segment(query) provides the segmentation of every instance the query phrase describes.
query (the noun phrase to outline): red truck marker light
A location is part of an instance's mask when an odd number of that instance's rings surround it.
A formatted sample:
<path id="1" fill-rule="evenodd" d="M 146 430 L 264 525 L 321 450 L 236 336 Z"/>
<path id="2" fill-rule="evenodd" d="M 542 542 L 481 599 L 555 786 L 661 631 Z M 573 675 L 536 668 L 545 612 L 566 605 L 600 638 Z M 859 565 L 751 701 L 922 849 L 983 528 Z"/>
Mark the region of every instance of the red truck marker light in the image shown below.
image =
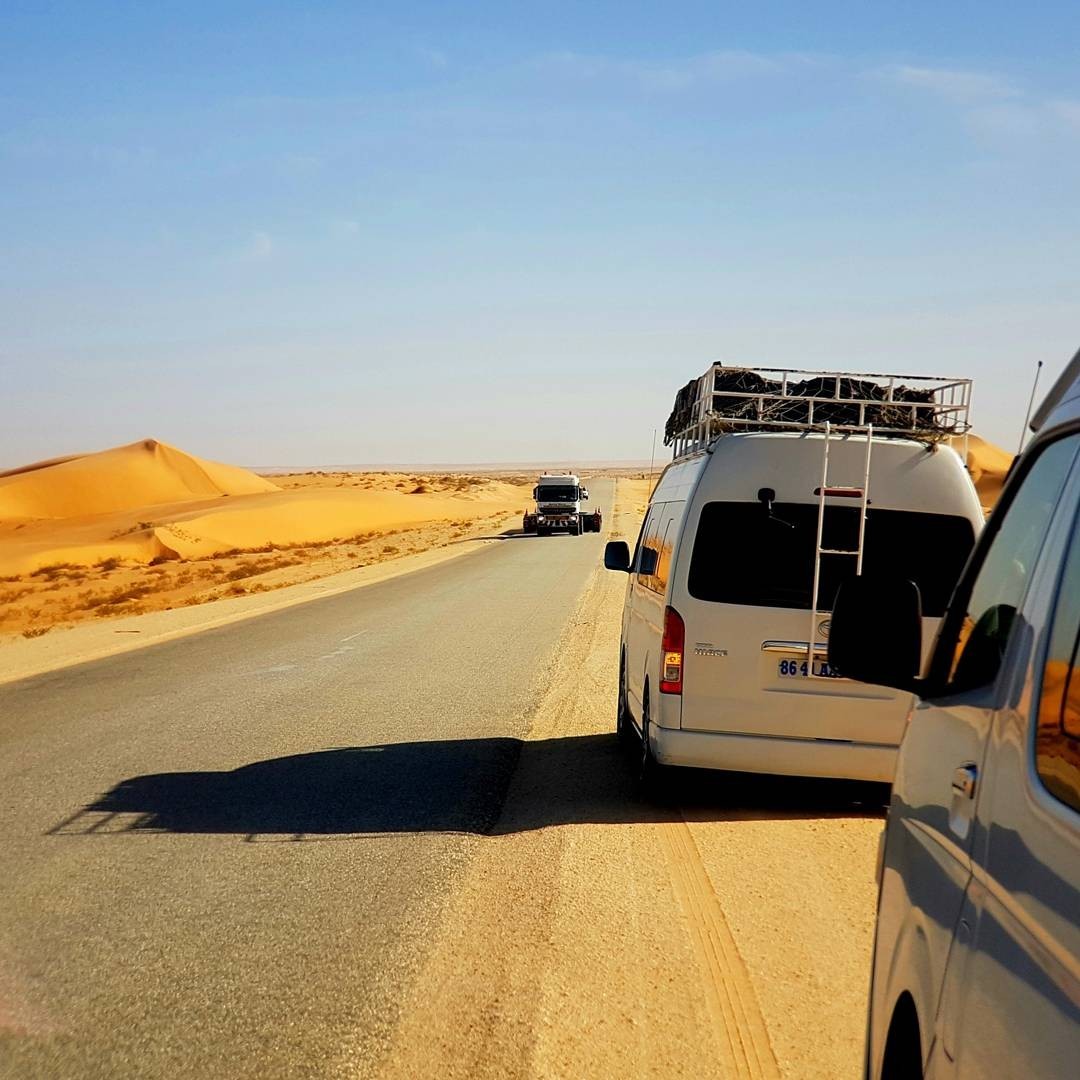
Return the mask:
<path id="1" fill-rule="evenodd" d="M 685 640 L 685 627 L 682 617 L 671 607 L 667 607 L 665 611 L 662 642 L 662 668 L 660 686 L 660 693 L 681 695 L 683 687 L 683 656 Z"/>

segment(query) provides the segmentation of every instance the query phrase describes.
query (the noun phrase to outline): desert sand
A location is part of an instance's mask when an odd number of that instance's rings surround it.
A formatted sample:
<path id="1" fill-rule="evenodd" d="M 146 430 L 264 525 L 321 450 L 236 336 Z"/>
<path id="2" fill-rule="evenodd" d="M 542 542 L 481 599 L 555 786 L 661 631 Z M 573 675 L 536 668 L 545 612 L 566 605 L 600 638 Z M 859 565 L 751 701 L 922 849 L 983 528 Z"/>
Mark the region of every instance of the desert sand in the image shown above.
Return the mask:
<path id="1" fill-rule="evenodd" d="M 167 609 L 279 588 L 512 528 L 531 499 L 532 475 L 307 472 L 268 478 L 239 467 L 208 461 L 150 438 L 127 446 L 33 464 L 0 474 L 0 638 L 32 637 L 81 622 Z M 976 436 L 969 436 L 967 461 L 985 510 L 994 506 L 1012 459 L 1008 453 Z"/>
<path id="2" fill-rule="evenodd" d="M 138 613 L 277 588 L 511 527 L 530 500 L 532 478 L 450 475 L 313 473 L 269 479 L 240 468 L 207 461 L 150 439 L 97 453 L 40 463 L 0 474 L 0 634 L 33 636 L 84 620 Z"/>
<path id="3" fill-rule="evenodd" d="M 1003 484 L 1013 461 L 1013 455 L 976 435 L 967 435 L 967 466 L 974 482 L 984 511 L 988 514 L 999 498 Z M 957 449 L 962 451 L 961 441 L 957 440 Z"/>

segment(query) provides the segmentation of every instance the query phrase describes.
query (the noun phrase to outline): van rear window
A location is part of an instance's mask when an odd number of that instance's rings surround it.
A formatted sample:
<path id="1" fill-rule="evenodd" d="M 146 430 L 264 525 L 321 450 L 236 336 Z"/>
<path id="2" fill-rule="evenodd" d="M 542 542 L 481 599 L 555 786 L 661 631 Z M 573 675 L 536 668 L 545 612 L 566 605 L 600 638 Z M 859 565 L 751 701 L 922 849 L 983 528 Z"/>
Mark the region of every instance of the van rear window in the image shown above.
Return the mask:
<path id="1" fill-rule="evenodd" d="M 817 505 L 775 503 L 771 515 L 761 503 L 714 502 L 704 505 L 695 538 L 689 572 L 689 593 L 697 599 L 713 602 L 810 610 L 812 601 L 813 570 L 818 514 Z M 902 575 L 914 581 L 921 590 L 924 615 L 941 617 L 974 543 L 974 529 L 967 519 L 956 516 L 870 508 L 867 518 L 864 555 L 864 574 Z M 826 509 L 823 548 L 851 550 L 858 544 L 859 508 L 830 506 Z M 855 573 L 856 559 L 850 556 L 823 555 L 819 610 L 830 611 L 840 584 Z"/>

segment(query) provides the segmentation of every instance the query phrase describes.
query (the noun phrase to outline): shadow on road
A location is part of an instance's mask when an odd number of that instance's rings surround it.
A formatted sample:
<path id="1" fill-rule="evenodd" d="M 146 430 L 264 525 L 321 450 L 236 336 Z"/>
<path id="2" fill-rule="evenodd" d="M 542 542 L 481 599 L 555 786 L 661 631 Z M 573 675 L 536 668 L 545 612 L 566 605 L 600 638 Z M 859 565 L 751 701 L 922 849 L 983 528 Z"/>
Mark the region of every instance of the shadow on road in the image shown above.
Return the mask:
<path id="1" fill-rule="evenodd" d="M 847 783 L 682 770 L 674 771 L 660 799 L 642 797 L 632 760 L 612 735 L 589 735 L 534 741 L 505 738 L 446 740 L 341 748 L 256 762 L 231 771 L 183 772 L 131 777 L 49 830 L 51 835 L 110 835 L 118 833 L 153 832 L 292 836 L 296 838 L 356 834 L 416 832 L 461 832 L 501 834 L 572 823 L 626 823 L 692 819 L 820 818 L 834 816 L 880 816 L 881 789 Z"/>

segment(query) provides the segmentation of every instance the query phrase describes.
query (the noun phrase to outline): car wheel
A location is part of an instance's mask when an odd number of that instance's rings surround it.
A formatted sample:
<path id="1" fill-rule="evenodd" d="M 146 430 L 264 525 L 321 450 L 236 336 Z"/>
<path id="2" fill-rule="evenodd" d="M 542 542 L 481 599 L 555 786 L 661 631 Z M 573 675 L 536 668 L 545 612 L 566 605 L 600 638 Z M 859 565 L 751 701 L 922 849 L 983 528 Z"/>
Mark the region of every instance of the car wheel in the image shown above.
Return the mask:
<path id="1" fill-rule="evenodd" d="M 650 715 L 649 688 L 646 684 L 643 698 L 642 707 L 640 750 L 639 783 L 644 794 L 651 797 L 662 793 L 667 772 L 666 768 L 657 761 L 651 750 L 650 741 L 651 722 Z"/>
<path id="2" fill-rule="evenodd" d="M 630 745 L 634 730 L 629 714 L 626 691 L 625 666 L 625 655 L 622 655 L 620 661 L 616 724 L 616 733 L 620 742 L 624 747 Z"/>

